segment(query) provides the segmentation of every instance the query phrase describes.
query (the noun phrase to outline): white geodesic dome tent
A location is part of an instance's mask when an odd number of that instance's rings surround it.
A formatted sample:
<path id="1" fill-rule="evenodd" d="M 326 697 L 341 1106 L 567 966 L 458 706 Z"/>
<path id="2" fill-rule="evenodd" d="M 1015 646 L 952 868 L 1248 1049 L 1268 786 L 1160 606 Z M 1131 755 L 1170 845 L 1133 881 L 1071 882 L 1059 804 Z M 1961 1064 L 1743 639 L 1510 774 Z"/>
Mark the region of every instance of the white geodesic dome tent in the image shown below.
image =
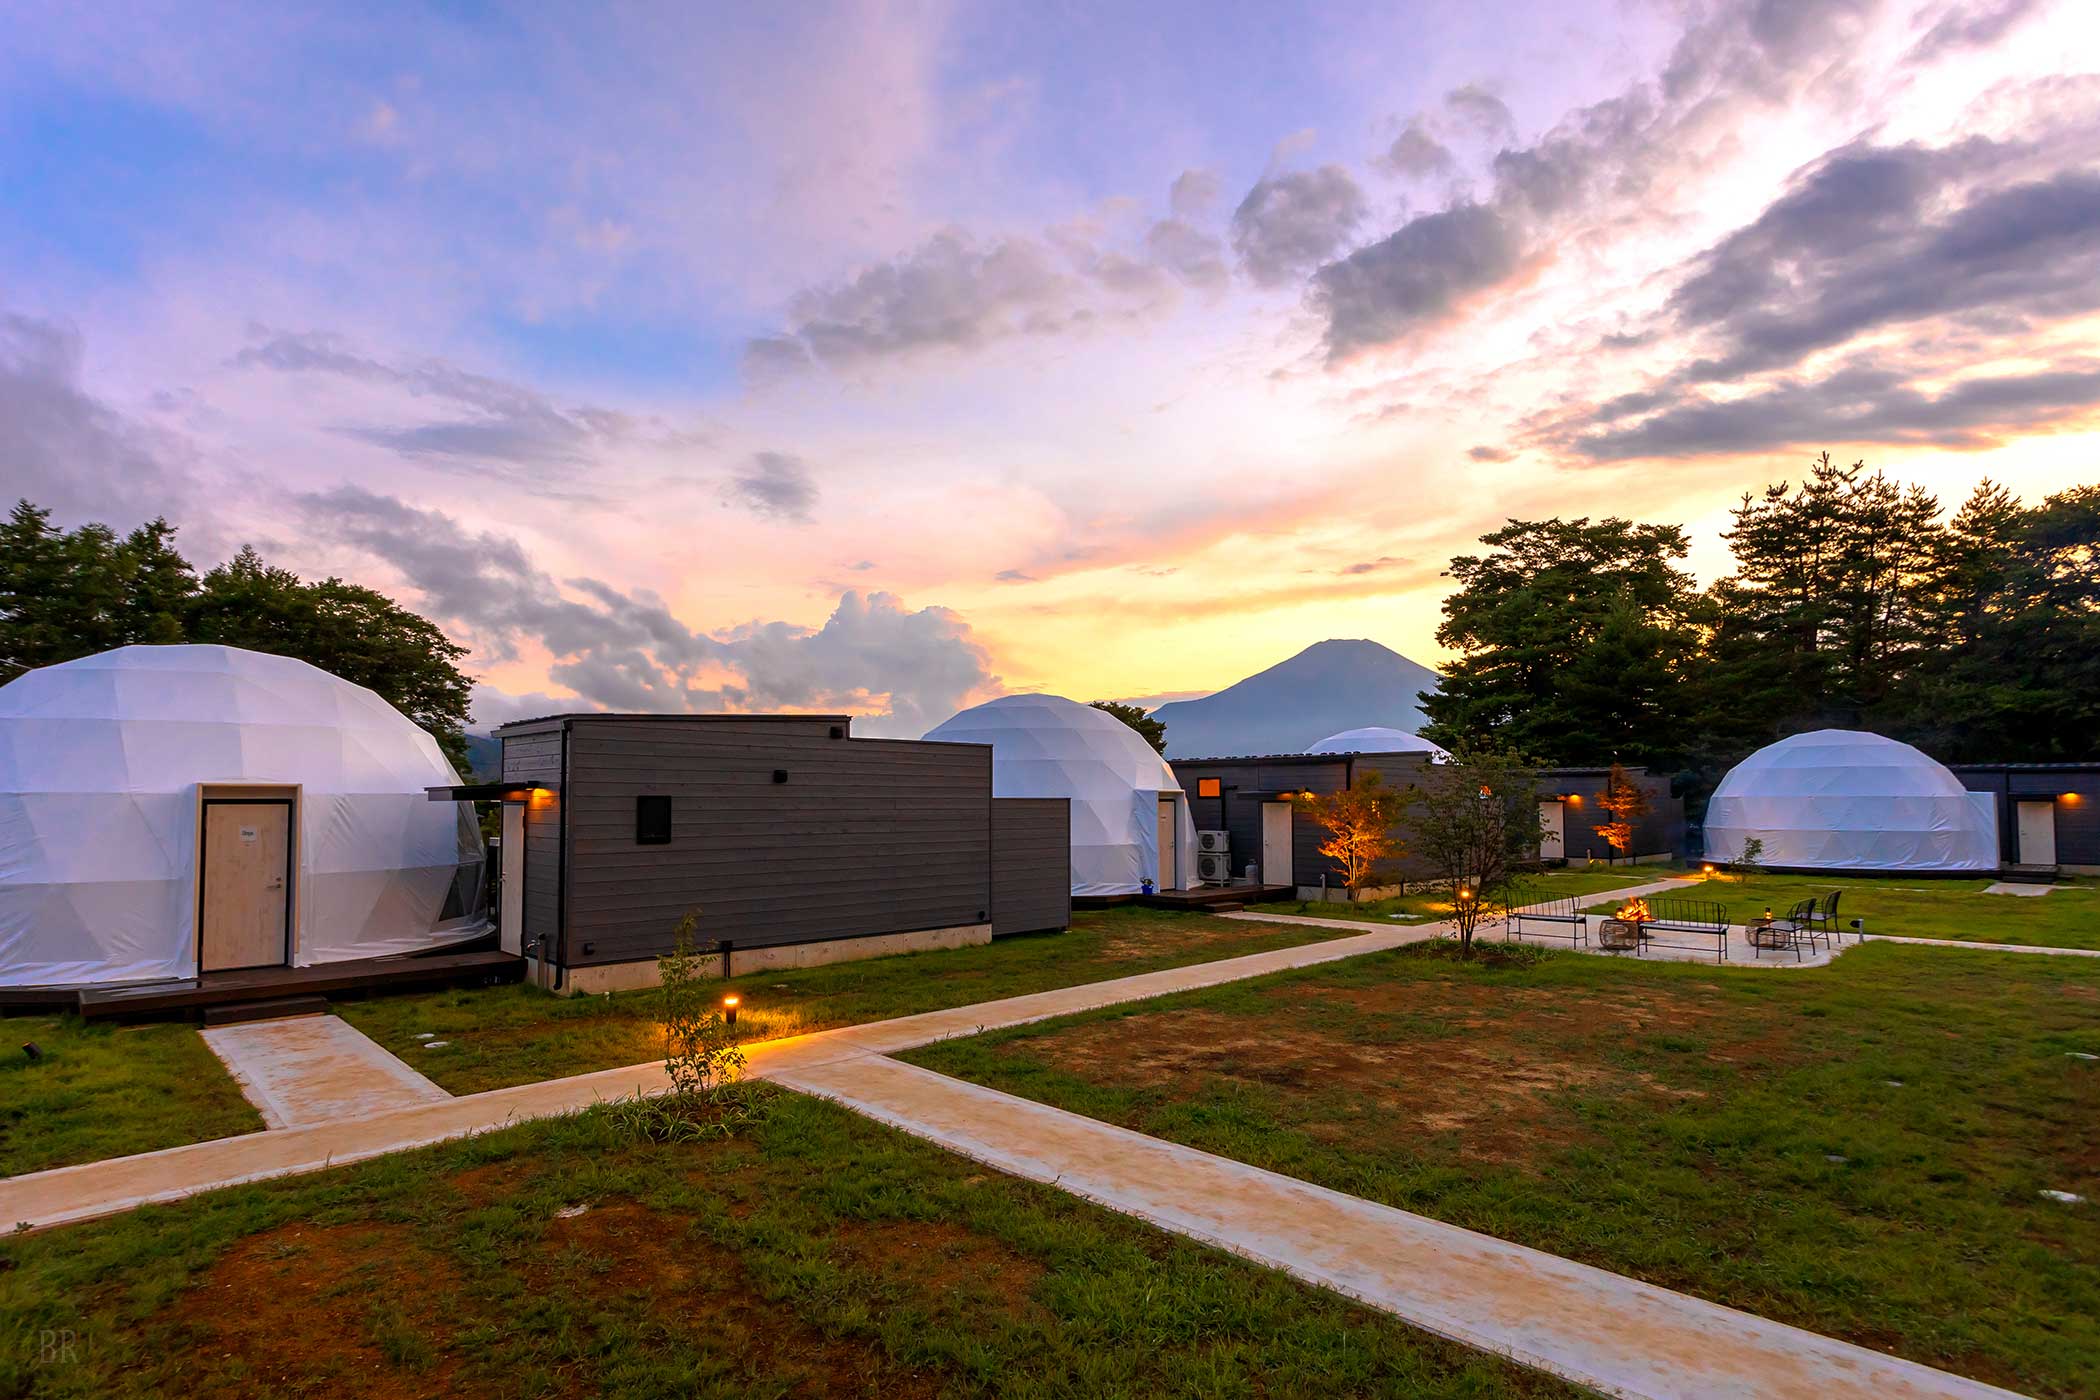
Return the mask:
<path id="1" fill-rule="evenodd" d="M 1998 842 L 1988 794 L 1971 794 L 1948 769 L 1910 745 L 1868 732 L 1823 730 L 1793 736 L 1759 750 L 1730 770 L 1709 802 L 1705 831 L 1707 859 L 1726 862 L 1739 857 L 1747 840 L 1762 841 L 1761 864 L 1774 868 L 1873 871 L 1991 871 L 1998 867 Z"/>
<path id="2" fill-rule="evenodd" d="M 291 800 L 288 963 L 298 966 L 430 949 L 477 936 L 489 926 L 481 895 L 482 842 L 470 803 L 431 802 L 424 789 L 459 781 L 430 736 L 376 694 L 298 660 L 216 645 L 130 646 L 27 673 L 0 688 L 0 986 L 180 979 L 198 974 L 199 851 L 209 793 L 282 794 Z"/>
<path id="3" fill-rule="evenodd" d="M 1441 747 L 1415 734 L 1392 728 L 1374 726 L 1348 730 L 1326 737 L 1306 749 L 1307 754 L 1383 753 L 1427 753 L 1431 762 L 1448 762 L 1451 755 Z"/>
<path id="4" fill-rule="evenodd" d="M 1175 833 L 1174 888 L 1194 885 L 1195 831 L 1186 799 L 1169 765 L 1141 736 L 1110 714 L 1053 694 L 1006 696 L 960 712 L 925 735 L 925 740 L 989 744 L 993 750 L 993 796 L 1067 798 L 1070 803 L 1072 893 L 1079 895 L 1138 893 L 1142 879 L 1161 879 L 1160 806 L 1162 798 L 1172 802 L 1171 828 Z"/>

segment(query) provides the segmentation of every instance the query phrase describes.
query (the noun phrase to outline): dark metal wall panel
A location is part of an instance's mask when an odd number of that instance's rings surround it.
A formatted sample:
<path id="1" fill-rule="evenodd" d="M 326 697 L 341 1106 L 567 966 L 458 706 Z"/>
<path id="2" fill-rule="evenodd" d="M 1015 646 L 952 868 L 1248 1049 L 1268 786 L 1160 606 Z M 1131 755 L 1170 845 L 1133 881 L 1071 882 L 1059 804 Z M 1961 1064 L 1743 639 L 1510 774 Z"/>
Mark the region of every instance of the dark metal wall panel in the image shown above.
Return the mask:
<path id="1" fill-rule="evenodd" d="M 2047 796 L 2055 799 L 2056 855 L 2058 865 L 2100 866 L 2100 765 L 2050 765 L 2029 767 L 2002 765 L 1961 765 L 1952 769 L 1968 790 L 1997 793 L 2001 860 L 2009 865 L 2017 861 L 2017 802 Z"/>
<path id="2" fill-rule="evenodd" d="M 1190 801 L 1192 815 L 1199 830 L 1223 829 L 1229 833 L 1231 866 L 1236 876 L 1262 857 L 1262 796 L 1287 791 L 1321 793 L 1339 790 L 1348 785 L 1349 763 L 1341 757 L 1312 756 L 1303 760 L 1285 759 L 1174 762 L 1172 766 Z M 1318 885 L 1322 871 L 1339 884 L 1341 868 L 1318 851 L 1324 833 L 1302 812 L 1293 815 L 1293 880 L 1304 885 Z M 1196 797 L 1201 778 L 1219 778 L 1224 796 L 1210 799 Z"/>
<path id="3" fill-rule="evenodd" d="M 1607 771 L 1587 770 L 1546 770 L 1541 773 L 1540 788 L 1542 795 L 1569 794 L 1581 799 L 1564 807 L 1564 847 L 1568 860 L 1579 862 L 1586 858 L 1605 859 L 1612 853 L 1609 844 L 1595 829 L 1611 819 L 1598 798 L 1606 789 Z M 1683 798 L 1672 795 L 1670 778 L 1637 767 L 1627 769 L 1629 777 L 1647 794 L 1651 810 L 1634 824 L 1633 853 L 1639 855 L 1685 855 L 1688 838 Z"/>
<path id="4" fill-rule="evenodd" d="M 1188 794 L 1198 829 L 1224 829 L 1230 833 L 1232 867 L 1236 874 L 1261 856 L 1261 802 L 1251 795 L 1291 791 L 1318 793 L 1335 792 L 1366 772 L 1378 771 L 1389 788 L 1402 791 L 1411 786 L 1425 761 L 1411 755 L 1373 754 L 1348 757 L 1314 756 L 1222 761 L 1182 760 L 1171 765 Z M 1583 801 L 1565 812 L 1567 848 L 1571 857 L 1581 859 L 1587 846 L 1601 859 L 1608 847 L 1592 828 L 1602 820 L 1594 795 L 1604 788 L 1604 770 L 1546 770 L 1540 774 L 1540 795 L 1576 793 Z M 1651 812 L 1636 825 L 1635 849 L 1638 854 L 1681 853 L 1686 837 L 1683 799 L 1671 795 L 1669 778 L 1636 768 L 1627 770 L 1649 795 Z M 1293 823 L 1294 879 L 1300 885 L 1319 885 L 1323 872 L 1331 885 L 1342 882 L 1340 865 L 1318 852 L 1325 833 L 1301 809 Z M 1402 853 L 1387 863 L 1386 874 L 1392 879 L 1423 879 L 1434 873 L 1408 847 L 1405 819 L 1397 828 Z M 1203 778 L 1220 779 L 1223 798 L 1195 797 Z"/>
<path id="5" fill-rule="evenodd" d="M 992 871 L 992 933 L 996 935 L 1068 928 L 1070 921 L 1070 803 L 1063 798 L 994 799 L 991 806 L 993 866 Z"/>
<path id="6" fill-rule="evenodd" d="M 667 950 L 680 917 L 697 908 L 702 943 L 727 938 L 744 947 L 988 923 L 991 909 L 991 750 L 985 746 L 832 738 L 830 722 L 629 719 L 606 717 L 572 719 L 566 800 L 570 827 L 568 960 L 575 965 L 639 960 Z M 672 798 L 671 842 L 645 846 L 635 843 L 635 799 L 645 794 Z"/>

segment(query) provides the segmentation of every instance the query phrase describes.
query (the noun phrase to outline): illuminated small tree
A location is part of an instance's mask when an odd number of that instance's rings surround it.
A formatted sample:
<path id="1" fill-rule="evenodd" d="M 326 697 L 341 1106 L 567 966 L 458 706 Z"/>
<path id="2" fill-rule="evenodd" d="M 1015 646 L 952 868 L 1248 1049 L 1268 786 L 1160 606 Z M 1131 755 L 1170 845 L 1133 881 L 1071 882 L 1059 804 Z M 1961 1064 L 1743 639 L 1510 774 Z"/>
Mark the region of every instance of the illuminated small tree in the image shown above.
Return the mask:
<path id="1" fill-rule="evenodd" d="M 1328 834 L 1317 850 L 1343 867 L 1345 884 L 1353 896 L 1370 883 L 1379 865 L 1401 854 L 1404 847 L 1392 831 L 1406 805 L 1404 795 L 1387 789 L 1379 772 L 1371 771 L 1358 778 L 1348 788 L 1325 794 L 1301 794 L 1296 802 Z"/>
<path id="2" fill-rule="evenodd" d="M 1612 819 L 1592 829 L 1606 840 L 1614 856 L 1631 856 L 1636 823 L 1652 810 L 1646 791 L 1634 781 L 1621 764 L 1614 761 L 1608 773 L 1604 790 L 1597 794 L 1597 801 Z"/>
<path id="3" fill-rule="evenodd" d="M 1452 919 L 1464 956 L 1471 956 L 1473 934 L 1483 922 L 1506 916 L 1524 867 L 1537 859 L 1542 830 L 1538 807 L 1538 774 L 1513 753 L 1459 747 L 1447 763 L 1426 765 L 1406 803 L 1413 849 L 1453 891 Z"/>

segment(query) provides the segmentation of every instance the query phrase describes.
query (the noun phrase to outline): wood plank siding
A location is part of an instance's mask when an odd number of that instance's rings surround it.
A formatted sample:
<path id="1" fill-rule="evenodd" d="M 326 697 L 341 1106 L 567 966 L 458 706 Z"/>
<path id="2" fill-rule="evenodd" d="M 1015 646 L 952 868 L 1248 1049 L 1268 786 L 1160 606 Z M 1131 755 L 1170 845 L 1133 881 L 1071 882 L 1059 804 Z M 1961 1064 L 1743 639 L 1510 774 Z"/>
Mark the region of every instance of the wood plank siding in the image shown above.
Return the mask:
<path id="1" fill-rule="evenodd" d="M 1062 798 L 997 798 L 992 803 L 992 932 L 994 936 L 1066 928 L 1070 921 L 1070 802 Z"/>
<path id="2" fill-rule="evenodd" d="M 683 913 L 700 910 L 699 940 L 751 947 L 989 923 L 991 915 L 991 754 L 985 746 L 851 738 L 843 718 L 699 718 L 571 717 L 563 800 L 568 824 L 567 928 L 562 963 L 577 966 L 640 960 L 665 952 Z M 636 844 L 636 798 L 647 795 L 671 799 L 671 836 L 667 844 Z"/>

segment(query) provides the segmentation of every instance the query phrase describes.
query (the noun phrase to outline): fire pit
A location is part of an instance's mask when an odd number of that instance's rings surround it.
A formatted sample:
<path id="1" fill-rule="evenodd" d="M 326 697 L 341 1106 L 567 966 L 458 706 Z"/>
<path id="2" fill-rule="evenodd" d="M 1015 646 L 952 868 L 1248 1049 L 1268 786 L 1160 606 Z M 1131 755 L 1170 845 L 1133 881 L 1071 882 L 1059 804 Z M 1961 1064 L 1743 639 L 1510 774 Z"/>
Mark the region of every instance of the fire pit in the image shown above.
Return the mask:
<path id="1" fill-rule="evenodd" d="M 1622 905 L 1612 916 L 1602 921 L 1599 930 L 1599 946 L 1609 950 L 1627 950 L 1640 951 L 1641 941 L 1645 936 L 1644 925 L 1654 920 L 1646 899 L 1636 898 Z"/>

